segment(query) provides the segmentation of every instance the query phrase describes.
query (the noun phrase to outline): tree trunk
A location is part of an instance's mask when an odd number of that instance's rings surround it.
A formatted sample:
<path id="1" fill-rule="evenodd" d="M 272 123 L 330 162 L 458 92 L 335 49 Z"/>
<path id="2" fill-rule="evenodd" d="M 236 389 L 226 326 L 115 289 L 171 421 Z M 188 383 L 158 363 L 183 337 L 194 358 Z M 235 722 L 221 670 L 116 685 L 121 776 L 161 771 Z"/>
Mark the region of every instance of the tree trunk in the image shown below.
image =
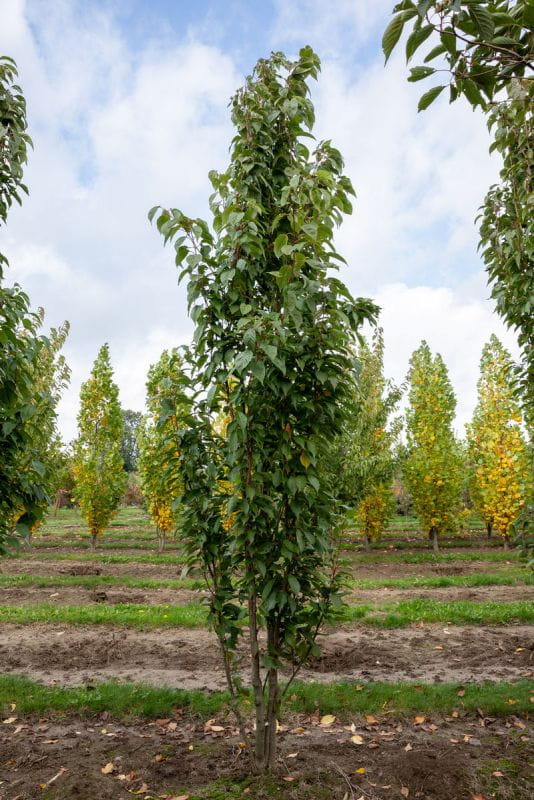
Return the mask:
<path id="1" fill-rule="evenodd" d="M 488 539 L 491 538 L 492 534 L 492 527 L 493 527 L 491 522 L 487 522 L 487 526 L 486 527 L 487 531 L 487 535 Z"/>
<path id="2" fill-rule="evenodd" d="M 438 532 L 436 528 L 432 527 L 430 531 L 429 535 L 432 540 L 432 544 L 433 550 L 436 553 L 440 552 L 439 551 Z"/>
<path id="3" fill-rule="evenodd" d="M 275 668 L 270 668 L 268 674 L 268 696 L 267 711 L 265 729 L 265 770 L 270 770 L 276 765 L 276 736 L 277 720 L 280 702 L 279 696 L 278 675 L 278 670 Z M 274 656 L 278 650 L 278 629 L 277 624 L 269 622 L 267 626 L 268 650 L 269 655 Z"/>
<path id="4" fill-rule="evenodd" d="M 28 533 L 26 539 L 27 548 L 30 550 L 32 550 L 32 532 L 31 527 L 28 531 Z"/>
<path id="5" fill-rule="evenodd" d="M 504 550 L 509 550 L 509 537 L 510 536 L 506 535 L 504 537 Z"/>
<path id="6" fill-rule="evenodd" d="M 256 725 L 255 738 L 254 766 L 256 771 L 261 772 L 265 771 L 266 767 L 265 736 L 265 730 L 266 722 L 263 690 L 261 676 L 260 650 L 258 640 L 257 611 L 257 595 L 251 595 L 248 602 L 251 667 L 251 679 L 254 697 Z"/>
<path id="7" fill-rule="evenodd" d="M 369 552 L 371 549 L 369 536 L 368 535 L 364 533 L 363 538 L 365 552 Z"/>
<path id="8" fill-rule="evenodd" d="M 95 532 L 91 532 L 91 551 L 95 551 L 96 547 L 96 543 L 97 535 Z"/>
<path id="9" fill-rule="evenodd" d="M 165 548 L 166 540 L 166 535 L 165 530 L 159 529 L 158 530 L 158 553 L 162 554 Z"/>

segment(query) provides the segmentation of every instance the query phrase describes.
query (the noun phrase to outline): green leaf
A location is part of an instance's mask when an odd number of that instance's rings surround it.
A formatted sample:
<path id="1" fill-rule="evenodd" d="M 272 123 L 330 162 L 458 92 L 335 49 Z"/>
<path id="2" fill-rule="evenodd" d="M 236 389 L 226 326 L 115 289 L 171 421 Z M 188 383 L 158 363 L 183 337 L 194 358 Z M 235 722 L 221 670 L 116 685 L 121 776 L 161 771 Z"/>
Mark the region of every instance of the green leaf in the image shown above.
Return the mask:
<path id="1" fill-rule="evenodd" d="M 382 47 L 385 57 L 386 64 L 402 33 L 405 22 L 405 18 L 402 12 L 394 16 L 384 32 L 382 39 Z"/>
<path id="2" fill-rule="evenodd" d="M 279 234 L 275 240 L 273 245 L 274 255 L 279 259 L 282 254 L 282 248 L 287 245 L 288 239 L 287 234 Z"/>
<path id="3" fill-rule="evenodd" d="M 300 583 L 296 577 L 290 575 L 289 577 L 288 575 L 288 584 L 292 591 L 296 593 L 300 593 L 301 589 Z"/>
<path id="4" fill-rule="evenodd" d="M 428 108 L 433 101 L 438 97 L 445 87 L 444 85 L 440 86 L 434 87 L 421 96 L 418 105 L 418 110 L 419 112 Z"/>
<path id="5" fill-rule="evenodd" d="M 423 79 L 435 73 L 434 69 L 429 67 L 419 66 L 420 67 L 411 68 L 410 72 L 410 76 L 408 78 L 408 82 L 415 82 Z"/>
<path id="6" fill-rule="evenodd" d="M 252 366 L 252 373 L 256 379 L 263 383 L 265 376 L 266 370 L 264 361 L 256 361 Z"/>
<path id="7" fill-rule="evenodd" d="M 406 61 L 409 62 L 411 58 L 420 45 L 434 32 L 434 28 L 431 24 L 427 26 L 414 30 L 408 38 L 406 44 Z"/>
<path id="8" fill-rule="evenodd" d="M 468 11 L 479 32 L 482 39 L 488 42 L 494 34 L 495 28 L 492 16 L 488 9 L 480 5 L 470 5 Z"/>

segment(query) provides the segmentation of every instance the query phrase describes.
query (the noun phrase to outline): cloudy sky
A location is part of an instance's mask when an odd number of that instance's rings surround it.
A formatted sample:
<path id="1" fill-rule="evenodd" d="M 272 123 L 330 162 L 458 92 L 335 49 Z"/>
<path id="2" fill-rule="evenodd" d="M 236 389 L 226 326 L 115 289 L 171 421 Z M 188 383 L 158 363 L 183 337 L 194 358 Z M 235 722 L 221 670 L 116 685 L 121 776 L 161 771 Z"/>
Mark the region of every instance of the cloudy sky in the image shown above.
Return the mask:
<path id="1" fill-rule="evenodd" d="M 341 151 L 358 196 L 354 212 L 339 231 L 337 245 L 349 264 L 341 275 L 354 294 L 372 296 L 382 308 L 387 374 L 398 381 L 404 380 L 410 355 L 424 337 L 445 358 L 458 398 L 458 431 L 469 418 L 475 401 L 478 366 L 482 345 L 494 331 L 516 355 L 515 340 L 494 314 L 479 255 L 474 218 L 487 188 L 497 177 L 499 161 L 487 154 L 489 141 L 482 115 L 440 97 L 426 113 L 416 114 L 422 84 L 408 84 L 400 52 L 384 67 L 379 42 L 394 0 L 130 0 L 0 0 L 0 53 L 15 57 L 27 102 L 30 131 L 35 146 L 26 174 L 30 196 L 0 231 L 0 248 L 11 261 L 8 279 L 22 284 L 34 306 L 44 306 L 48 326 L 69 319 L 72 331 L 65 351 L 73 372 L 72 384 L 61 405 L 61 427 L 66 440 L 75 434 L 79 389 L 102 342 L 109 342 L 123 407 L 143 409 L 145 372 L 163 348 L 186 342 L 191 334 L 183 286 L 178 286 L 172 255 L 147 220 L 147 210 L 155 204 L 177 206 L 190 215 L 207 216 L 208 170 L 225 168 L 232 133 L 227 104 L 258 58 L 280 49 L 291 55 L 310 43 L 322 58 L 322 74 L 313 90 L 319 138 L 330 138 Z"/>

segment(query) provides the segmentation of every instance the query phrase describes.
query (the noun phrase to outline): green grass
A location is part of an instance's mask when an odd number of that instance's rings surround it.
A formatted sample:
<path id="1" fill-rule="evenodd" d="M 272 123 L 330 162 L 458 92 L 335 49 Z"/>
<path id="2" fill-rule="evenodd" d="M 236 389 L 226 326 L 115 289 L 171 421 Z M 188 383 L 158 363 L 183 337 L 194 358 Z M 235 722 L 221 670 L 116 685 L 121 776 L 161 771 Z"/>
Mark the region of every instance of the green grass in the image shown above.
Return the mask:
<path id="1" fill-rule="evenodd" d="M 418 576 L 411 576 L 406 578 L 386 579 L 361 579 L 351 578 L 349 584 L 351 588 L 370 590 L 385 588 L 400 589 L 398 590 L 444 588 L 457 587 L 472 588 L 490 586 L 514 586 L 530 581 L 530 571 L 521 568 L 507 570 L 497 573 L 478 573 L 469 575 L 428 577 Z"/>
<path id="2" fill-rule="evenodd" d="M 28 575 L 0 575 L 0 588 L 34 587 L 41 588 L 56 588 L 74 586 L 92 589 L 108 586 L 151 590 L 166 589 L 201 589 L 205 588 L 204 580 L 196 579 L 145 579 L 126 576 L 68 576 L 64 575 L 50 576 Z"/>
<path id="3" fill-rule="evenodd" d="M 149 627 L 178 627 L 193 628 L 204 627 L 207 623 L 207 613 L 206 608 L 198 604 L 178 606 L 131 604 L 122 604 L 115 606 L 99 605 L 77 606 L 62 606 L 44 603 L 23 607 L 0 605 L 0 621 L 6 623 L 30 624 L 35 623 L 52 623 L 82 625 L 99 625 L 104 624 L 145 629 Z"/>
<path id="4" fill-rule="evenodd" d="M 436 554 L 432 552 L 399 554 L 389 551 L 385 551 L 378 554 L 370 554 L 354 555 L 350 561 L 357 564 L 382 564 L 393 563 L 422 564 L 431 563 L 435 564 L 446 563 L 451 563 L 459 561 L 468 562 L 478 561 L 495 562 L 518 561 L 519 556 L 516 550 L 505 551 L 501 549 L 496 551 L 479 550 L 462 553 L 440 553 Z"/>
<path id="5" fill-rule="evenodd" d="M 359 621 L 364 624 L 390 628 L 400 627 L 419 622 L 430 623 L 440 622 L 453 625 L 474 624 L 497 625 L 515 623 L 534 623 L 534 604 L 528 601 L 504 602 L 482 602 L 458 601 L 442 602 L 430 599 L 415 599 L 374 606 L 366 605 L 344 607 L 337 618 L 341 621 Z"/>
<path id="6" fill-rule="evenodd" d="M 502 603 L 461 601 L 441 602 L 430 599 L 417 599 L 390 603 L 371 605 L 345 606 L 337 612 L 333 621 L 338 623 L 359 621 L 363 624 L 389 628 L 400 627 L 419 622 L 430 623 L 440 622 L 452 625 L 476 624 L 497 625 L 515 623 L 534 623 L 534 603 L 523 601 Z M 7 623 L 29 624 L 34 623 L 52 623 L 82 625 L 87 624 L 93 625 L 105 624 L 138 628 L 157 627 L 204 627 L 207 623 L 207 611 L 204 606 L 196 603 L 183 606 L 136 604 L 71 606 L 44 603 L 19 607 L 10 605 L 0 606 L 0 621 Z"/>
<path id="7" fill-rule="evenodd" d="M 449 713 L 453 710 L 471 712 L 480 709 L 484 714 L 503 715 L 529 712 L 532 708 L 531 697 L 534 691 L 534 682 L 524 680 L 516 683 L 452 684 L 448 683 L 436 684 L 374 682 L 365 684 L 343 683 L 325 684 L 294 683 L 286 708 L 294 712 L 308 713 L 319 709 L 323 714 L 331 713 L 344 722 L 358 714 L 375 714 L 383 712 L 404 715 L 415 713 Z M 17 714 L 41 714 L 53 711 L 62 713 L 89 714 L 107 711 L 115 717 L 159 717 L 171 714 L 176 707 L 185 708 L 205 718 L 228 709 L 228 694 L 224 692 L 211 693 L 194 690 L 165 689 L 145 685 L 114 682 L 81 687 L 66 687 L 44 686 L 25 677 L 6 675 L 0 677 L 0 709 L 7 714 L 14 702 Z M 244 708 L 252 708 L 251 700 L 246 698 Z M 457 696 L 460 689 L 464 692 L 462 697 Z"/>
<path id="8" fill-rule="evenodd" d="M 0 575 L 0 588 L 32 587 L 43 588 L 54 588 L 76 586 L 91 589 L 108 586 L 150 590 L 167 589 L 205 589 L 204 581 L 199 579 L 147 579 L 124 576 L 75 576 L 57 575 L 53 576 L 25 575 Z M 349 586 L 354 589 L 369 590 L 388 588 L 401 590 L 458 587 L 472 588 L 490 586 L 515 586 L 529 581 L 531 572 L 517 567 L 497 573 L 479 573 L 471 575 L 425 577 L 417 576 L 395 579 L 350 579 Z"/>
<path id="9" fill-rule="evenodd" d="M 183 556 L 171 555 L 141 555 L 133 554 L 123 555 L 121 554 L 113 555 L 102 553 L 82 553 L 78 554 L 68 553 L 36 553 L 35 555 L 19 552 L 9 555 L 10 558 L 23 558 L 27 560 L 45 561 L 49 560 L 56 561 L 84 561 L 92 563 L 117 564 L 137 563 L 156 564 L 183 565 L 187 559 Z"/>

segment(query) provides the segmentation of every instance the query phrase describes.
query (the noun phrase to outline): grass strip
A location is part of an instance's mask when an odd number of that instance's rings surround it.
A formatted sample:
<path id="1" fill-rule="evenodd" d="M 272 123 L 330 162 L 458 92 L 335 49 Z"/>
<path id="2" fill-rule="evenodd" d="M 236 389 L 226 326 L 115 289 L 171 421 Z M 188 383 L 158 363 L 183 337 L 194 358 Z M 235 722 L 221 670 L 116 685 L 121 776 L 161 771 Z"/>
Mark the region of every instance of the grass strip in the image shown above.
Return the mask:
<path id="1" fill-rule="evenodd" d="M 353 588 L 368 590 L 387 588 L 402 590 L 419 589 L 424 588 L 428 589 L 458 587 L 471 588 L 491 586 L 512 586 L 531 582 L 531 570 L 518 568 L 495 573 L 478 573 L 469 575 L 428 577 L 418 576 L 411 576 L 406 578 L 384 579 L 359 579 L 353 578 L 349 580 L 349 585 Z"/>
<path id="2" fill-rule="evenodd" d="M 19 551 L 9 555 L 9 558 L 22 558 L 26 560 L 46 561 L 50 560 L 55 561 L 83 561 L 92 563 L 117 564 L 137 563 L 179 565 L 184 564 L 186 560 L 185 556 L 169 555 L 159 555 L 155 554 L 149 555 L 130 554 L 126 555 L 119 554 L 115 555 L 111 555 L 103 553 L 35 553 L 35 554 Z"/>
<path id="3" fill-rule="evenodd" d="M 50 576 L 28 575 L 0 575 L 0 588 L 34 587 L 41 588 L 55 588 L 67 586 L 75 586 L 90 589 L 109 586 L 152 590 L 165 589 L 205 589 L 204 581 L 199 579 L 147 579 L 124 576 L 70 576 L 60 575 Z M 403 590 L 459 587 L 472 588 L 490 586 L 513 586 L 531 582 L 531 570 L 519 569 L 505 570 L 499 573 L 479 573 L 471 575 L 426 577 L 418 576 L 395 579 L 352 579 L 348 582 L 351 588 L 366 590 L 374 590 L 384 588 Z"/>
<path id="4" fill-rule="evenodd" d="M 126 537 L 122 537 L 120 540 L 116 539 L 98 542 L 99 549 L 104 550 L 128 549 L 131 550 L 155 550 L 157 547 L 157 540 L 154 536 L 150 541 L 140 541 L 138 537 L 125 541 Z M 65 541 L 51 540 L 50 541 L 42 540 L 32 542 L 32 550 L 51 550 L 55 548 L 67 547 L 70 549 L 90 550 L 90 539 Z"/>
<path id="5" fill-rule="evenodd" d="M 205 627 L 207 623 L 207 609 L 199 604 L 192 604 L 184 606 L 129 604 L 122 604 L 114 606 L 100 605 L 75 606 L 48 604 L 43 603 L 24 607 L 0 605 L 0 622 L 24 624 L 39 623 L 85 625 L 98 625 L 105 624 L 145 629 L 151 627 L 173 627 L 194 628 Z"/>
<path id="6" fill-rule="evenodd" d="M 28 575 L 0 575 L 0 588 L 34 587 L 41 588 L 80 587 L 91 589 L 110 586 L 115 587 L 131 588 L 152 590 L 165 589 L 205 589 L 205 581 L 198 579 L 147 579 L 124 576 L 70 576 L 64 575 L 50 576 Z"/>
<path id="7" fill-rule="evenodd" d="M 412 564 L 423 564 L 430 563 L 434 564 L 449 563 L 460 561 L 471 562 L 475 561 L 496 562 L 511 562 L 519 560 L 519 553 L 515 550 L 506 551 L 502 549 L 496 551 L 480 550 L 463 553 L 441 553 L 435 554 L 431 552 L 421 553 L 396 553 L 389 551 L 384 551 L 379 554 L 357 554 L 352 556 L 352 563 L 369 564 L 403 563 Z"/>
<path id="8" fill-rule="evenodd" d="M 497 602 L 448 601 L 442 602 L 431 599 L 421 598 L 374 606 L 367 605 L 343 607 L 336 617 L 339 621 L 359 621 L 365 624 L 388 628 L 401 627 L 420 622 L 427 623 L 445 623 L 451 625 L 478 624 L 491 625 L 501 625 L 515 623 L 534 623 L 534 604 L 528 601 Z"/>
<path id="9" fill-rule="evenodd" d="M 534 692 L 534 682 L 524 680 L 516 683 L 489 683 L 461 685 L 456 683 L 426 684 L 406 682 L 395 683 L 373 682 L 365 684 L 345 683 L 320 684 L 316 683 L 294 683 L 286 708 L 298 713 L 309 713 L 319 709 L 322 714 L 332 713 L 341 721 L 350 720 L 354 715 L 383 713 L 403 715 L 415 713 L 427 713 L 473 712 L 479 709 L 485 714 L 500 715 L 526 713 L 532 710 L 531 696 Z M 194 714 L 207 717 L 228 709 L 228 694 L 224 692 L 209 693 L 196 690 L 182 690 L 152 687 L 147 685 L 113 682 L 80 687 L 66 687 L 46 686 L 21 676 L 0 675 L 0 709 L 5 713 L 11 713 L 11 704 L 16 704 L 16 714 L 57 712 L 84 715 L 106 711 L 115 717 L 163 717 L 173 713 L 176 708 L 186 708 Z M 243 705 L 252 709 L 251 699 L 245 696 Z"/>
<path id="10" fill-rule="evenodd" d="M 503 603 L 460 601 L 441 602 L 430 599 L 415 599 L 393 603 L 372 605 L 344 606 L 334 615 L 332 624 L 357 621 L 363 624 L 387 628 L 395 628 L 417 623 L 445 623 L 449 625 L 479 624 L 500 625 L 515 623 L 534 623 L 534 604 L 528 601 L 520 601 Z M 39 623 L 52 623 L 82 625 L 105 624 L 138 628 L 159 627 L 184 627 L 189 628 L 204 627 L 207 623 L 207 610 L 205 606 L 195 603 L 183 606 L 158 605 L 154 604 L 87 605 L 74 606 L 43 603 L 25 606 L 0 605 L 0 622 L 24 624 Z"/>

